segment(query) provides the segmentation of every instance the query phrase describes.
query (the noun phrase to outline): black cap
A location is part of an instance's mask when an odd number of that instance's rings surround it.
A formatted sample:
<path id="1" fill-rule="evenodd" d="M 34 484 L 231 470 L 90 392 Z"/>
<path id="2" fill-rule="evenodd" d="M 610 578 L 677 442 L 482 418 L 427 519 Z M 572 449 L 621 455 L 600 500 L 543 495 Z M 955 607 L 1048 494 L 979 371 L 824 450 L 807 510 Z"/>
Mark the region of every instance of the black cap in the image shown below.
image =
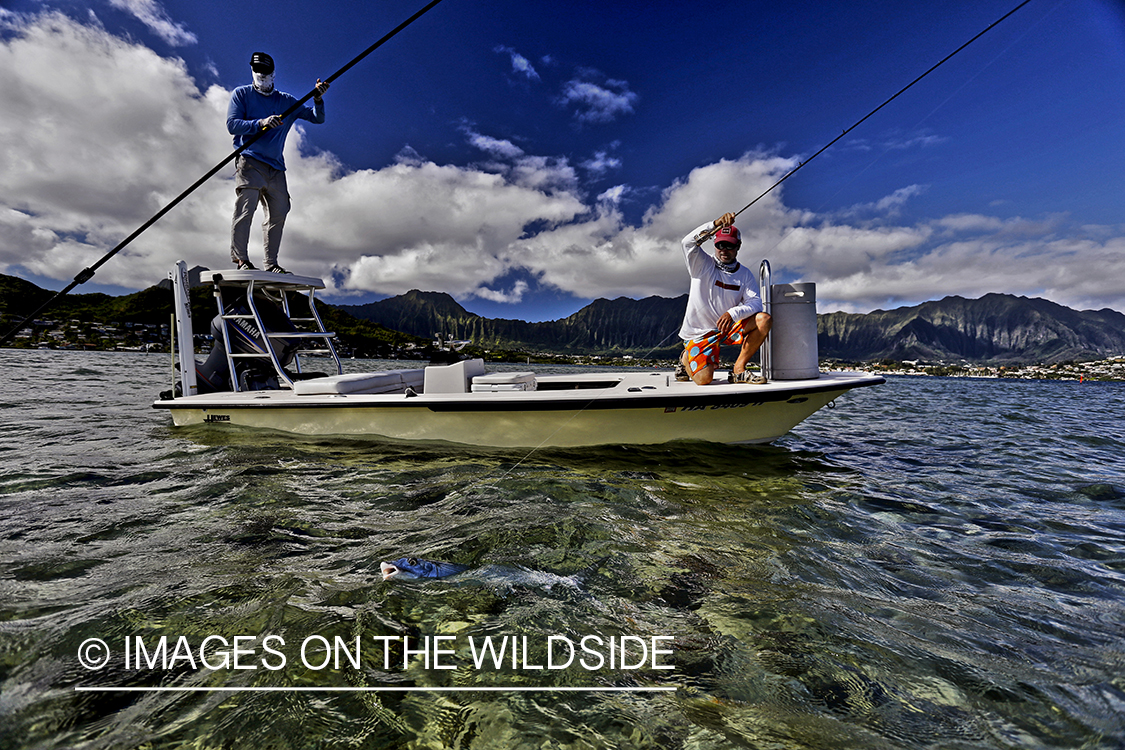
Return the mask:
<path id="1" fill-rule="evenodd" d="M 254 52 L 251 57 L 250 64 L 253 70 L 260 73 L 265 74 L 273 73 L 275 68 L 273 60 L 271 56 L 263 52 Z"/>

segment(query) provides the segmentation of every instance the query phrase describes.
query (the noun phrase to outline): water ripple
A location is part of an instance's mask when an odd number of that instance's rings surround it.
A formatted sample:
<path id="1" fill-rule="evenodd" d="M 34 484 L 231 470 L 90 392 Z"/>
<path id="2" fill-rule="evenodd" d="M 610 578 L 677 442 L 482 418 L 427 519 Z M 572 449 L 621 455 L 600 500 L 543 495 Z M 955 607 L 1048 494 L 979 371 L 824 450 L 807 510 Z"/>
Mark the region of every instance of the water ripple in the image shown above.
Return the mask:
<path id="1" fill-rule="evenodd" d="M 168 378 L 167 358 L 146 354 L 0 351 L 0 647 L 0 747 L 508 747 L 887 747 L 1028 748 L 1121 747 L 1125 739 L 1125 419 L 1125 388 L 1119 385 L 901 378 L 850 394 L 772 446 L 681 445 L 534 451 L 476 450 L 421 444 L 315 439 L 204 428 L 174 429 L 147 403 Z M 363 666 L 313 670 L 292 661 L 282 670 L 204 669 L 184 657 L 166 670 L 126 668 L 119 658 L 97 673 L 82 669 L 75 656 L 84 640 L 168 639 L 248 636 L 257 650 L 271 633 L 294 645 L 312 636 L 363 642 Z M 673 670 L 474 668 L 469 639 L 527 637 L 532 665 L 545 657 L 548 636 L 670 636 Z M 78 693 L 78 686 L 675 686 L 676 693 Z M 404 554 L 582 579 L 581 588 L 512 583 L 382 583 L 377 564 Z M 371 637 L 406 638 L 412 649 L 434 634 L 453 636 L 452 671 L 384 662 L 404 655 L 402 641 L 385 653 Z"/>

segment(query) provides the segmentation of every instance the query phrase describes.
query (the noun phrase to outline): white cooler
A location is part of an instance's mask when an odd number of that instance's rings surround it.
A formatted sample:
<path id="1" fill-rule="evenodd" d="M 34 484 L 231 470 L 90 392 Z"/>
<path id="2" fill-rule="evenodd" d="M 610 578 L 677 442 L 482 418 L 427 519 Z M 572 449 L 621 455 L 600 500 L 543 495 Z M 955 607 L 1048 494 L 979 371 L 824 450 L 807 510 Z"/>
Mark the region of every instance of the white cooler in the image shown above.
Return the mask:
<path id="1" fill-rule="evenodd" d="M 514 373 L 496 373 L 472 377 L 471 391 L 475 393 L 490 392 L 536 391 L 536 380 L 533 372 L 516 372 Z"/>

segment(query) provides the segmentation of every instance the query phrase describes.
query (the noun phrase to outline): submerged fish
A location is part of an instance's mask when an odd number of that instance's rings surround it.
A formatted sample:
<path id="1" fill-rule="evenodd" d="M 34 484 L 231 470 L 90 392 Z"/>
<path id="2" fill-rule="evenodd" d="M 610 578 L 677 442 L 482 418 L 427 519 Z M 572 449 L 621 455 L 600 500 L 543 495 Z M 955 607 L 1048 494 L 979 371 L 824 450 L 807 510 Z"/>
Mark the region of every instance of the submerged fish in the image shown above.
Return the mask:
<path id="1" fill-rule="evenodd" d="M 444 578 L 468 570 L 470 566 L 451 563 L 425 560 L 413 557 L 404 557 L 392 562 L 381 562 L 380 567 L 384 582 L 395 577 L 402 580 L 411 580 L 425 578 Z"/>
<path id="2" fill-rule="evenodd" d="M 380 567 L 384 581 L 395 579 L 402 580 L 437 579 L 456 577 L 458 582 L 473 583 L 509 590 L 516 586 L 533 587 L 549 590 L 556 586 L 581 592 L 582 583 L 604 560 L 600 560 L 576 575 L 566 576 L 526 568 L 495 565 L 486 565 L 475 568 L 459 564 L 408 557 L 404 557 L 391 562 L 381 562 Z"/>

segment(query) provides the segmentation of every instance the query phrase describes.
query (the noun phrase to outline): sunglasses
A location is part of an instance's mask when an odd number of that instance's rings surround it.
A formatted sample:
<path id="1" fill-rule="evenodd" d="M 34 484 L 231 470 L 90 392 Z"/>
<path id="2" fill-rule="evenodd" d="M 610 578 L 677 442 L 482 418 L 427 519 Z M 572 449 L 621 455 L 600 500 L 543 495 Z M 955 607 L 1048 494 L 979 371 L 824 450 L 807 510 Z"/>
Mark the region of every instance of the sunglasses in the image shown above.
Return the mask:
<path id="1" fill-rule="evenodd" d="M 719 250 L 738 250 L 739 246 L 733 243 L 725 242 L 716 243 L 715 247 Z"/>

